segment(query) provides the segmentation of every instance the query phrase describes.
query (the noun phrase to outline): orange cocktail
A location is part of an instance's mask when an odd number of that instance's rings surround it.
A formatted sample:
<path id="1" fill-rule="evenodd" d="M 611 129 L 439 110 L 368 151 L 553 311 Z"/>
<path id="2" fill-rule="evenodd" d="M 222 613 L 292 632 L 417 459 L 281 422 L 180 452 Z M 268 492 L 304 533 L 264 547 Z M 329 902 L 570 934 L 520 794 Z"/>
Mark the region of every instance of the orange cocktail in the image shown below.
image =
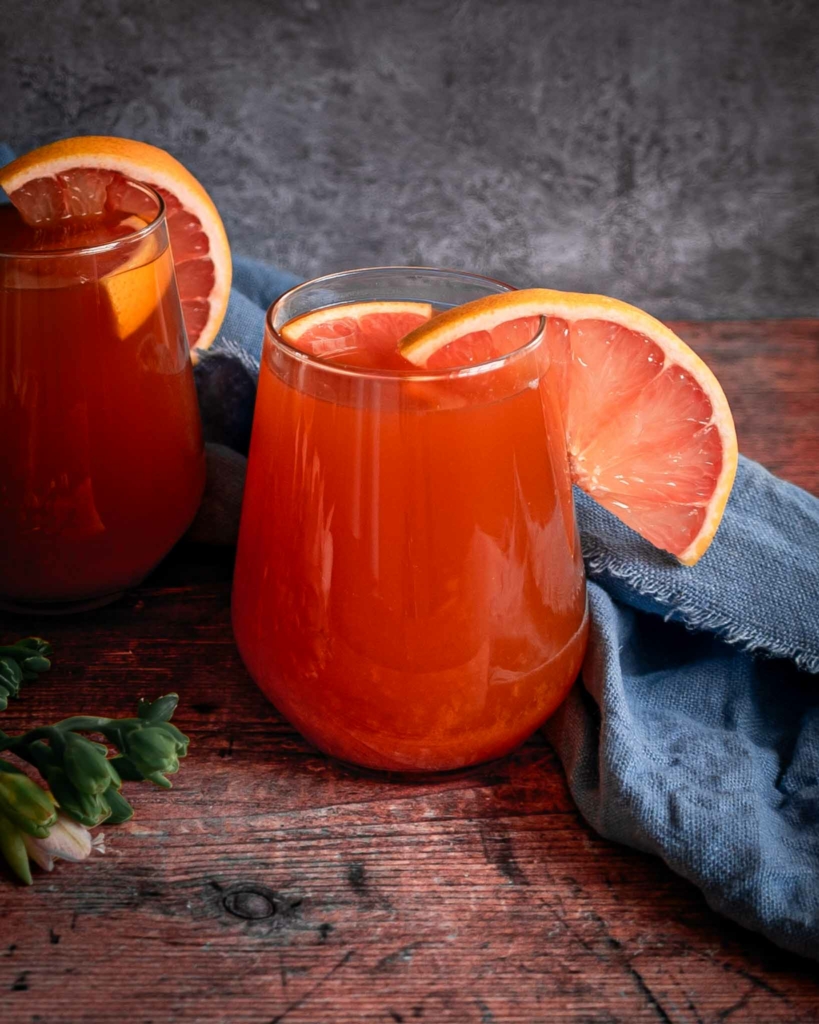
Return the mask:
<path id="1" fill-rule="evenodd" d="M 161 198 L 142 186 L 127 182 L 131 198 L 138 199 L 141 217 L 121 208 L 98 217 L 68 219 L 63 226 L 30 229 L 11 206 L 0 207 L 0 453 L 0 604 L 66 611 L 106 600 L 144 577 L 182 534 L 196 511 L 204 484 L 203 443 L 189 354 L 179 305 Z"/>
<path id="2" fill-rule="evenodd" d="M 261 688 L 304 735 L 330 755 L 371 767 L 402 770 L 448 770 L 505 754 L 533 732 L 558 706 L 578 673 L 587 638 L 586 597 L 560 413 L 550 398 L 541 334 L 501 359 L 464 369 L 421 375 L 390 346 L 364 335 L 342 351 L 304 354 L 281 338 L 286 324 L 318 307 L 369 300 L 414 300 L 442 308 L 506 287 L 471 275 L 397 268 L 338 275 L 301 286 L 284 296 L 270 311 L 260 377 L 233 593 L 233 628 L 246 665 Z"/>

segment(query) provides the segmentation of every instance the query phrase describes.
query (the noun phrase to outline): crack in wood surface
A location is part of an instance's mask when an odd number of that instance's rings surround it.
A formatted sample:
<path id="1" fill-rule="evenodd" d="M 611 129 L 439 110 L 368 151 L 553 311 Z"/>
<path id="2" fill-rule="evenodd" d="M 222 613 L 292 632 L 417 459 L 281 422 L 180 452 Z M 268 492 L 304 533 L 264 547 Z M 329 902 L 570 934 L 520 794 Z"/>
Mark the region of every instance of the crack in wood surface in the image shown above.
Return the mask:
<path id="1" fill-rule="evenodd" d="M 280 1024 L 294 1011 L 300 1008 L 312 998 L 355 954 L 355 950 L 349 950 L 328 970 L 322 978 L 300 997 L 289 1004 L 282 1013 L 277 1015 L 270 1020 L 269 1024 Z"/>

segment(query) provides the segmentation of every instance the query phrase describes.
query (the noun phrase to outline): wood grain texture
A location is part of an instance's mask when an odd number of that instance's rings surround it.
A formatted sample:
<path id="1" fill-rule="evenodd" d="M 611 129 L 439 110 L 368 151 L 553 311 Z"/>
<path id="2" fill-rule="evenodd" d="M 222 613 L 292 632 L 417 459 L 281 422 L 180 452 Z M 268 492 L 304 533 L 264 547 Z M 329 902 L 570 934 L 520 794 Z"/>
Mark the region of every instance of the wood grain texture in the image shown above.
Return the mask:
<path id="1" fill-rule="evenodd" d="M 134 822 L 108 831 L 109 853 L 80 865 L 63 865 L 26 891 L 0 875 L 0 1020 L 5 1024 L 162 1024 L 169 1021 L 239 1024 L 341 1024 L 345 1022 L 667 1024 L 810 1022 L 819 1020 L 819 968 L 714 915 L 696 890 L 657 860 L 597 838 L 578 817 L 553 753 L 540 735 L 503 761 L 430 781 L 377 776 L 331 763 L 311 750 L 265 701 L 245 673 L 230 637 L 229 595 L 232 552 L 181 547 L 146 584 L 112 607 L 69 620 L 0 618 L 0 636 L 46 633 L 58 652 L 55 669 L 3 715 L 7 732 L 79 711 L 129 714 L 138 696 L 177 690 L 182 698 L 178 723 L 192 738 L 192 751 L 170 795 L 150 787 L 128 787 L 138 812 Z M 681 324 L 678 329 L 714 366 L 735 409 L 743 450 L 808 489 L 819 490 L 819 323 L 791 321 L 748 324 Z"/>
<path id="2" fill-rule="evenodd" d="M 773 472 L 815 494 L 819 494 L 819 321 L 812 319 L 701 323 L 685 321 L 670 324 L 711 366 L 724 388 L 734 415 L 741 453 L 759 461 Z"/>

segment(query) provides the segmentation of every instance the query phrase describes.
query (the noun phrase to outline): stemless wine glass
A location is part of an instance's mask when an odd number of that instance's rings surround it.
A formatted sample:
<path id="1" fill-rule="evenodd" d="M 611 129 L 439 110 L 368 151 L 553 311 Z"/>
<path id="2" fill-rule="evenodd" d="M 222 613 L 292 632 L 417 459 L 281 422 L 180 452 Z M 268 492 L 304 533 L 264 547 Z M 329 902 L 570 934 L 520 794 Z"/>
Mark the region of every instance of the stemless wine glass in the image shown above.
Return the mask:
<path id="1" fill-rule="evenodd" d="M 13 610 L 70 611 L 105 603 L 145 577 L 184 532 L 196 512 L 204 486 L 204 453 L 197 401 L 170 248 L 163 201 L 155 191 L 132 182 L 126 191 L 140 214 L 96 226 L 92 246 L 43 249 L 43 240 L 10 227 L 14 210 L 0 208 L 0 471 L 0 604 Z"/>
<path id="2" fill-rule="evenodd" d="M 241 653 L 252 676 L 285 716 L 313 743 L 331 756 L 372 768 L 409 771 L 453 769 L 504 755 L 532 733 L 558 707 L 579 671 L 587 635 L 585 580 L 575 524 L 563 429 L 550 384 L 543 331 L 509 355 L 467 368 L 428 372 L 321 361 L 290 346 L 281 336 L 281 327 L 298 315 L 336 304 L 374 300 L 418 300 L 441 310 L 509 287 L 475 275 L 419 268 L 380 268 L 328 276 L 296 287 L 274 303 L 268 315 L 234 582 L 232 624 Z"/>

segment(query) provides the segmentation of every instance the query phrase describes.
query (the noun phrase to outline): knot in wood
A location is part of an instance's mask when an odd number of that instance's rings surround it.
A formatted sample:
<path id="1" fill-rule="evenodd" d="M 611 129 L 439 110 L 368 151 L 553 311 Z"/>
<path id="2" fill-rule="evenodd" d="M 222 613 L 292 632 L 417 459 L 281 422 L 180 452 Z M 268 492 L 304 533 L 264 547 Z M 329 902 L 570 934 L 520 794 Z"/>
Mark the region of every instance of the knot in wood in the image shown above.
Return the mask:
<path id="1" fill-rule="evenodd" d="M 228 913 L 236 917 L 246 920 L 263 920 L 274 916 L 278 909 L 275 898 L 270 894 L 257 887 L 247 887 L 234 889 L 224 896 L 223 904 Z"/>

